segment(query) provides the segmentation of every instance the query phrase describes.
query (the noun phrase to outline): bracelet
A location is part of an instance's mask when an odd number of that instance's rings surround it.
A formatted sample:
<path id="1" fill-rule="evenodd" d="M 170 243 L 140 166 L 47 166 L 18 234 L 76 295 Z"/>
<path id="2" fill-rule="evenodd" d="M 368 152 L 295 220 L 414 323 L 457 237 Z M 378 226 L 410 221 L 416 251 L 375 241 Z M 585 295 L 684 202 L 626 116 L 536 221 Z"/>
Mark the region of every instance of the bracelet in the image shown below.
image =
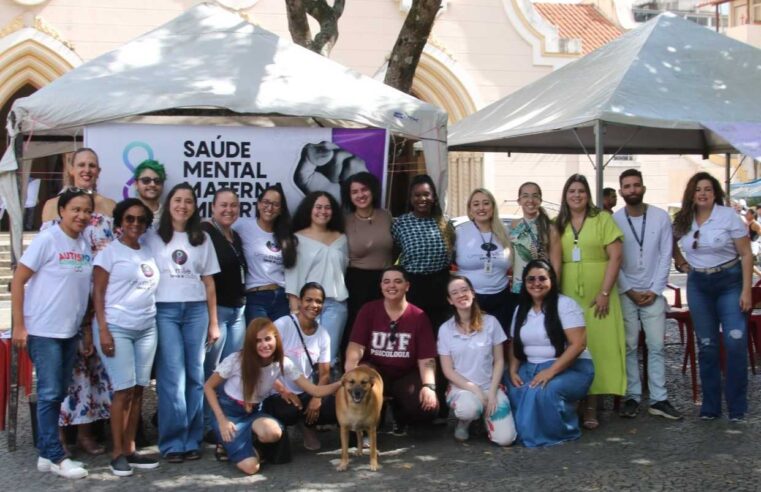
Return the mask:
<path id="1" fill-rule="evenodd" d="M 436 390 L 436 384 L 433 384 L 429 383 L 427 384 L 423 384 L 422 387 L 431 389 L 432 390 L 435 392 Z"/>

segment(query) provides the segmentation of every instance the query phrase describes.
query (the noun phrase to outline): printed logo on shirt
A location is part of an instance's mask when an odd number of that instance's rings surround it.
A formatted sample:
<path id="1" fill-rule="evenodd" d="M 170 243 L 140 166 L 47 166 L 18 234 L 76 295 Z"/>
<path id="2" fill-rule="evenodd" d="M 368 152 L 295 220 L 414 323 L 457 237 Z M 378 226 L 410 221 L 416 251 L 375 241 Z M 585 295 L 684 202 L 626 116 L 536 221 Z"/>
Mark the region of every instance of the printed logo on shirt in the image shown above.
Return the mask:
<path id="1" fill-rule="evenodd" d="M 180 249 L 173 251 L 171 256 L 173 261 L 177 264 L 179 265 L 183 265 L 187 262 L 188 258 L 188 256 L 186 252 Z"/>
<path id="2" fill-rule="evenodd" d="M 149 278 L 153 276 L 154 272 L 152 268 L 149 264 L 141 264 L 140 267 L 142 272 L 145 277 Z"/>
<path id="3" fill-rule="evenodd" d="M 59 266 L 66 268 L 70 268 L 76 272 L 81 272 L 86 267 L 90 266 L 92 259 L 90 255 L 85 254 L 74 251 L 67 252 L 63 252 L 59 253 Z"/>
<path id="4" fill-rule="evenodd" d="M 375 356 L 389 358 L 410 358 L 409 347 L 412 335 L 408 333 L 398 333 L 394 342 L 392 340 L 389 332 L 380 332 L 372 331 L 370 354 Z"/>
<path id="5" fill-rule="evenodd" d="M 267 249 L 271 251 L 276 253 L 281 251 L 281 250 L 280 246 L 276 243 L 270 240 L 267 240 L 266 245 Z"/>

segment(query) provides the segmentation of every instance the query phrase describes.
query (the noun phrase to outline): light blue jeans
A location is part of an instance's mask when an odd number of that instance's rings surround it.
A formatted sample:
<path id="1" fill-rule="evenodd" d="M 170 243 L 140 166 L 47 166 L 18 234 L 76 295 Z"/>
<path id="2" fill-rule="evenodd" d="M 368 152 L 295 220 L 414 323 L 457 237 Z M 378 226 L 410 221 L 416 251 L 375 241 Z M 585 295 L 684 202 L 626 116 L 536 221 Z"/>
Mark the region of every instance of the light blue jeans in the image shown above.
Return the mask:
<path id="1" fill-rule="evenodd" d="M 36 445 L 40 457 L 45 458 L 54 463 L 58 463 L 65 458 L 65 453 L 59 438 L 58 423 L 61 405 L 71 381 L 74 363 L 79 340 L 79 336 L 63 339 L 29 335 L 27 343 L 29 355 L 34 364 L 37 377 L 37 440 Z"/>
<path id="2" fill-rule="evenodd" d="M 689 272 L 687 280 L 688 303 L 699 349 L 698 361 L 703 396 L 700 416 L 717 417 L 721 415 L 722 377 L 720 366 L 720 358 L 719 337 L 721 337 L 725 348 L 727 365 L 724 392 L 730 418 L 743 417 L 747 410 L 748 359 L 747 322 L 746 317 L 740 309 L 739 301 L 742 290 L 742 277 L 741 262 L 728 269 L 714 273 Z"/>
<path id="3" fill-rule="evenodd" d="M 108 356 L 103 352 L 100 339 L 100 332 L 97 320 L 94 320 L 92 325 L 93 335 L 93 341 L 102 363 L 106 369 L 114 391 L 126 390 L 136 386 L 148 386 L 151 378 L 151 372 L 157 347 L 158 339 L 156 324 L 144 329 L 127 329 L 109 323 L 108 328 L 114 342 L 114 355 Z"/>
<path id="4" fill-rule="evenodd" d="M 330 349 L 331 365 L 335 365 L 340 360 L 340 346 L 348 315 L 347 303 L 344 301 L 337 301 L 333 298 L 326 298 L 323 307 L 319 320 L 320 325 L 325 328 L 330 337 Z"/>
<path id="5" fill-rule="evenodd" d="M 168 453 L 182 453 L 199 450 L 203 436 L 203 390 L 204 378 L 203 367 L 209 320 L 207 305 L 205 301 L 196 302 L 157 302 L 157 321 L 159 338 L 157 360 L 158 416 L 159 430 L 159 450 L 164 457 Z"/>
<path id="6" fill-rule="evenodd" d="M 663 354 L 666 317 L 666 302 L 664 297 L 660 296 L 649 306 L 637 306 L 627 295 L 621 294 L 620 299 L 626 334 L 626 358 L 627 386 L 626 399 L 633 399 L 640 403 L 642 390 L 638 359 L 638 346 L 640 327 L 644 330 L 648 356 L 647 363 L 649 399 L 651 405 L 668 399 L 667 391 L 665 387 L 665 363 Z"/>
<path id="7" fill-rule="evenodd" d="M 220 337 L 207 351 L 204 363 L 204 376 L 207 380 L 212 374 L 221 360 L 233 353 L 242 349 L 246 332 L 246 326 L 244 318 L 244 307 L 230 307 L 217 305 L 217 311 L 218 323 L 220 331 Z M 205 401 L 204 406 L 204 430 L 210 429 L 212 424 L 213 414 L 209 406 Z"/>

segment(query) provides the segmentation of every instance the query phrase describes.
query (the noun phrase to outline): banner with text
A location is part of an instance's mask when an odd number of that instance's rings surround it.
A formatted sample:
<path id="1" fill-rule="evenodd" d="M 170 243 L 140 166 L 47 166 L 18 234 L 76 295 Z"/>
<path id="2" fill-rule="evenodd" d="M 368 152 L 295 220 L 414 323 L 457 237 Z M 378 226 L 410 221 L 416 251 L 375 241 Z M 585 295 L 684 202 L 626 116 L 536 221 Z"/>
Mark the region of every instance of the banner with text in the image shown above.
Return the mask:
<path id="1" fill-rule="evenodd" d="M 214 193 L 218 188 L 227 187 L 236 191 L 240 198 L 242 217 L 254 217 L 256 198 L 265 187 L 279 183 L 283 186 L 291 213 L 308 192 L 319 190 L 330 191 L 340 203 L 340 185 L 346 177 L 361 171 L 368 171 L 379 179 L 385 197 L 388 141 L 387 130 L 381 129 L 277 128 L 206 126 L 105 124 L 85 128 L 85 145 L 96 150 L 102 170 L 98 182 L 98 192 L 115 200 L 136 196 L 133 171 L 145 159 L 155 159 L 165 166 L 167 174 L 162 200 L 174 185 L 187 180 L 194 188 L 202 217 L 209 217 Z"/>

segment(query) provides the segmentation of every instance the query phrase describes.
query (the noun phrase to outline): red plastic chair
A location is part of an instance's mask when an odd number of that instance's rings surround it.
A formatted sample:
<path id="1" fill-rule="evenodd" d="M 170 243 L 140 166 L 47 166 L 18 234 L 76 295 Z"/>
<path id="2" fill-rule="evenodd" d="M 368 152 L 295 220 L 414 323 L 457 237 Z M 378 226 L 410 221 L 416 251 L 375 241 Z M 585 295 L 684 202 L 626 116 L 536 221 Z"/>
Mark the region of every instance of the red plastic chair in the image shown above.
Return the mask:
<path id="1" fill-rule="evenodd" d="M 698 383 L 696 367 L 696 354 L 694 332 L 690 315 L 689 308 L 682 306 L 681 289 L 673 284 L 667 284 L 667 288 L 671 289 L 675 291 L 675 296 L 674 303 L 666 313 L 666 318 L 675 320 L 678 324 L 680 332 L 680 340 L 685 343 L 684 336 L 686 332 L 686 342 L 682 368 L 682 374 L 685 374 L 688 362 L 690 366 L 690 373 L 692 390 L 693 402 L 698 402 Z"/>

